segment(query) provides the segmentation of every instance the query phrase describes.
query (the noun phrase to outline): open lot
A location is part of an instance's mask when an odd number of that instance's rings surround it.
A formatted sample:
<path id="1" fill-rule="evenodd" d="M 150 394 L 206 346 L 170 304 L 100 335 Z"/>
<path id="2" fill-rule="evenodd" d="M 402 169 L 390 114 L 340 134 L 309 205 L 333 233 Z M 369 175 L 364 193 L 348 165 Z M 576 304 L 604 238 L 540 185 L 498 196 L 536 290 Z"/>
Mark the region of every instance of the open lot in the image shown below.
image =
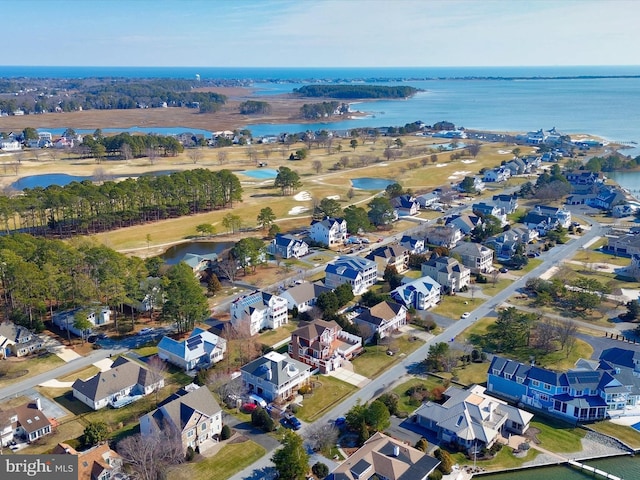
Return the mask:
<path id="1" fill-rule="evenodd" d="M 423 341 L 419 339 L 411 340 L 405 336 L 400 336 L 393 339 L 390 345 L 378 345 L 365 347 L 365 352 L 352 361 L 355 372 L 368 378 L 374 378 L 379 375 L 393 364 L 399 361 L 405 356 L 415 350 L 423 344 Z M 388 355 L 387 352 L 391 348 L 394 352 L 393 356 Z"/>

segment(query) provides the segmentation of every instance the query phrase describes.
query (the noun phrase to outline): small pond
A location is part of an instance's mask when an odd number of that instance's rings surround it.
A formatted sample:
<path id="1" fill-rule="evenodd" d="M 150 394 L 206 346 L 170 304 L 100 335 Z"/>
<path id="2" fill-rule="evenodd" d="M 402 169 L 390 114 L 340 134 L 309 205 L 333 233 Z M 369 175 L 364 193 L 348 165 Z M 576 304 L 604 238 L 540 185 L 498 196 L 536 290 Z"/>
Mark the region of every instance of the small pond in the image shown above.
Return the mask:
<path id="1" fill-rule="evenodd" d="M 173 246 L 166 250 L 164 254 L 160 255 L 167 265 L 172 265 L 178 263 L 187 253 L 202 255 L 213 253 L 220 254 L 225 250 L 232 247 L 236 242 L 204 241 L 195 241 L 193 242 L 188 242 Z"/>
<path id="2" fill-rule="evenodd" d="M 61 173 L 53 173 L 51 174 L 45 174 L 29 176 L 24 177 L 11 184 L 12 189 L 21 190 L 27 188 L 31 189 L 39 187 L 45 188 L 51 185 L 55 185 L 64 186 L 76 181 L 80 182 L 86 180 L 92 180 L 92 176 L 77 176 Z"/>
<path id="3" fill-rule="evenodd" d="M 277 177 L 278 171 L 274 169 L 269 169 L 261 168 L 259 169 L 242 171 L 241 173 L 245 175 L 253 178 L 262 179 L 273 179 Z"/>
<path id="4" fill-rule="evenodd" d="M 382 178 L 370 178 L 364 177 L 362 178 L 357 178 L 351 179 L 352 186 L 357 189 L 370 190 L 383 190 L 389 185 L 394 183 L 396 181 Z"/>

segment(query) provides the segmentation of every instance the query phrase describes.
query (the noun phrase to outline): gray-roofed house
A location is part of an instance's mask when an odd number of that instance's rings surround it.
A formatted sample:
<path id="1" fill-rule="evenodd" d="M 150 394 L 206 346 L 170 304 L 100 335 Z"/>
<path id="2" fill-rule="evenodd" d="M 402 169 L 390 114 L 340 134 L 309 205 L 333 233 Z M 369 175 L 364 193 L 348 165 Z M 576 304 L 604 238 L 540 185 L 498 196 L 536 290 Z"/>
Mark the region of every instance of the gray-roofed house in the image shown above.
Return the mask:
<path id="1" fill-rule="evenodd" d="M 518 201 L 517 195 L 505 194 L 499 194 L 492 197 L 492 203 L 503 210 L 507 215 L 515 212 L 519 206 Z"/>
<path id="2" fill-rule="evenodd" d="M 111 310 L 105 306 L 103 307 L 91 307 L 83 309 L 79 308 L 55 313 L 52 318 L 52 322 L 62 330 L 67 332 L 67 330 L 75 335 L 80 337 L 89 335 L 93 330 L 92 328 L 82 331 L 74 326 L 75 320 L 75 314 L 81 310 L 85 310 L 86 314 L 86 319 L 95 326 L 103 326 L 112 322 L 111 315 Z"/>
<path id="3" fill-rule="evenodd" d="M 424 230 L 425 242 L 437 246 L 443 246 L 447 248 L 452 248 L 464 237 L 464 233 L 456 226 L 452 224 L 447 225 L 428 225 Z"/>
<path id="4" fill-rule="evenodd" d="M 462 242 L 452 249 L 451 252 L 460 255 L 463 265 L 470 269 L 472 273 L 489 273 L 493 271 L 493 263 L 494 251 L 486 246 L 472 242 Z"/>
<path id="5" fill-rule="evenodd" d="M 147 395 L 164 386 L 164 377 L 153 375 L 149 370 L 137 362 L 121 356 L 114 361 L 110 369 L 100 372 L 87 380 L 76 379 L 72 386 L 73 396 L 94 410 L 98 410 L 110 404 L 117 407 L 122 406 L 137 400 L 143 396 Z"/>
<path id="6" fill-rule="evenodd" d="M 423 404 L 415 413 L 419 425 L 437 434 L 439 442 L 454 443 L 472 452 L 491 447 L 501 436 L 507 437 L 510 433 L 521 435 L 528 430 L 533 414 L 509 405 L 505 402 L 486 394 L 485 389 L 477 384 L 466 390 L 451 386 L 443 393 L 447 400 L 442 404 L 435 403 L 430 401 Z"/>
<path id="7" fill-rule="evenodd" d="M 425 209 L 430 207 L 438 203 L 440 198 L 440 193 L 436 191 L 431 192 L 415 196 L 415 199 L 418 203 L 421 208 Z"/>
<path id="8" fill-rule="evenodd" d="M 463 233 L 461 234 L 467 235 L 471 233 L 471 231 L 477 227 L 482 226 L 483 222 L 481 217 L 477 215 L 461 214 L 457 214 L 449 217 L 445 220 L 445 225 L 459 229 Z"/>
<path id="9" fill-rule="evenodd" d="M 241 367 L 241 378 L 249 393 L 254 393 L 271 402 L 286 400 L 296 393 L 301 386 L 306 385 L 311 377 L 312 367 L 294 359 L 287 355 L 272 351 Z"/>
<path id="10" fill-rule="evenodd" d="M 11 355 L 18 357 L 22 357 L 31 353 L 41 350 L 43 346 L 43 342 L 40 336 L 32 332 L 25 327 L 21 326 L 9 321 L 0 322 L 0 359 L 4 359 Z"/>
<path id="11" fill-rule="evenodd" d="M 339 218 L 326 217 L 324 220 L 313 220 L 310 227 L 309 232 L 310 237 L 313 241 L 329 247 L 340 245 L 344 244 L 347 238 L 347 224 L 346 220 Z"/>
<path id="12" fill-rule="evenodd" d="M 332 289 L 320 283 L 313 283 L 305 281 L 279 293 L 281 297 L 285 299 L 289 310 L 297 309 L 299 313 L 309 310 L 315 305 L 318 297 L 322 293 L 332 291 Z"/>
<path id="13" fill-rule="evenodd" d="M 359 295 L 367 291 L 377 280 L 377 266 L 376 262 L 361 257 L 353 256 L 341 256 L 336 260 L 328 264 L 325 268 L 325 285 L 330 288 L 336 288 L 345 283 L 350 284 L 355 295 Z"/>
<path id="14" fill-rule="evenodd" d="M 607 243 L 603 248 L 606 251 L 618 255 L 631 256 L 635 254 L 640 254 L 640 234 L 626 234 L 618 235 L 610 234 L 606 235 Z"/>
<path id="15" fill-rule="evenodd" d="M 429 276 L 441 285 L 445 291 L 452 292 L 457 292 L 470 284 L 470 270 L 455 259 L 450 257 L 436 257 L 429 260 L 421 265 L 421 272 L 422 276 Z"/>
<path id="16" fill-rule="evenodd" d="M 472 209 L 473 213 L 480 216 L 484 218 L 490 215 L 494 217 L 499 220 L 502 226 L 508 225 L 508 222 L 506 214 L 502 208 L 492 203 L 481 202 L 477 202 L 472 205 Z"/>
<path id="17" fill-rule="evenodd" d="M 376 432 L 355 453 L 350 456 L 328 476 L 326 480 L 360 480 L 376 478 L 391 480 L 426 480 L 441 462 L 429 455 L 408 445 L 401 441 L 388 436 L 380 432 Z"/>
<path id="18" fill-rule="evenodd" d="M 381 246 L 371 251 L 365 258 L 376 262 L 379 275 L 383 275 L 387 266 L 391 266 L 395 267 L 398 273 L 402 273 L 408 268 L 408 264 L 410 252 L 404 247 L 396 243 Z"/>
<path id="19" fill-rule="evenodd" d="M 294 258 L 299 258 L 307 254 L 308 254 L 309 248 L 308 244 L 302 240 L 290 234 L 277 234 L 267 246 L 267 252 L 274 256 L 278 256 L 285 259 Z"/>
<path id="20" fill-rule="evenodd" d="M 158 345 L 158 354 L 159 358 L 175 365 L 187 371 L 193 370 L 199 367 L 208 367 L 222 360 L 226 349 L 226 340 L 213 333 L 199 328 L 195 328 L 187 339 L 180 341 L 175 340 L 171 337 L 165 336 L 161 339 Z"/>
<path id="21" fill-rule="evenodd" d="M 222 410 L 209 389 L 205 386 L 200 387 L 190 384 L 169 397 L 155 410 L 143 415 L 140 419 L 140 432 L 143 437 L 151 435 L 166 428 L 179 432 L 184 452 L 190 447 L 201 451 L 218 443 L 218 437 L 222 429 Z"/>
<path id="22" fill-rule="evenodd" d="M 237 298 L 230 304 L 231 324 L 236 328 L 243 328 L 247 327 L 251 336 L 255 335 L 263 329 L 277 329 L 288 322 L 288 315 L 287 300 L 279 296 L 267 293 L 256 289 L 254 292 Z"/>
<path id="23" fill-rule="evenodd" d="M 406 324 L 407 318 L 407 308 L 402 304 L 390 301 L 383 301 L 369 308 L 365 308 L 352 320 L 359 325 L 363 325 L 371 330 L 371 335 L 368 339 L 372 338 L 376 333 L 380 339 L 385 338 L 397 331 Z"/>
<path id="24" fill-rule="evenodd" d="M 440 302 L 442 287 L 439 283 L 429 276 L 424 276 L 417 279 L 408 278 L 408 277 L 403 278 L 401 285 L 390 292 L 391 298 L 395 301 L 403 305 L 407 308 L 414 308 L 417 310 L 426 310 L 434 306 Z"/>

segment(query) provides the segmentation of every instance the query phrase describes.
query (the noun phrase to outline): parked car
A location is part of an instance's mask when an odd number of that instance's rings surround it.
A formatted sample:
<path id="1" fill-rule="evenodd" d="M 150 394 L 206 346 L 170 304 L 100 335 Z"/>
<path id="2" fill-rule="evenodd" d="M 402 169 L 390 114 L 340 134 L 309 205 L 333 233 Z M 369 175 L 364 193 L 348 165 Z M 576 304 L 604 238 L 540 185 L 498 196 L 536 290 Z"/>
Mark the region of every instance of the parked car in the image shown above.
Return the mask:
<path id="1" fill-rule="evenodd" d="M 142 328 L 138 333 L 138 335 L 145 335 L 153 333 L 154 329 L 152 328 Z"/>
<path id="2" fill-rule="evenodd" d="M 251 413 L 258 408 L 258 405 L 253 403 L 246 403 L 242 405 L 241 410 L 246 413 Z"/>
<path id="3" fill-rule="evenodd" d="M 470 312 L 465 312 L 461 315 L 461 319 L 465 319 L 469 317 L 470 316 Z"/>
<path id="4" fill-rule="evenodd" d="M 336 417 L 335 423 L 334 421 L 335 426 L 339 427 L 346 424 L 346 418 L 342 416 L 337 418 Z"/>
<path id="5" fill-rule="evenodd" d="M 293 430 L 298 430 L 300 429 L 302 425 L 300 421 L 295 417 L 295 416 L 291 415 L 284 418 L 284 423 L 285 425 Z"/>
<path id="6" fill-rule="evenodd" d="M 499 272 L 502 273 L 508 273 L 508 269 L 505 267 L 503 267 L 499 269 Z"/>

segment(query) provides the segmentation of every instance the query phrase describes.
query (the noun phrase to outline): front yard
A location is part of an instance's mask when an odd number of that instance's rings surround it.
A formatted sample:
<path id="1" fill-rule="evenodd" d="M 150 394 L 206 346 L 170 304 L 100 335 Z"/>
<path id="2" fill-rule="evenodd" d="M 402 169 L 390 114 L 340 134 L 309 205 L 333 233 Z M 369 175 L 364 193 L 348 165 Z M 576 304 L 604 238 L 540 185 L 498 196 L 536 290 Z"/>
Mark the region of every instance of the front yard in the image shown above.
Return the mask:
<path id="1" fill-rule="evenodd" d="M 312 377 L 312 381 L 315 386 L 312 393 L 304 396 L 302 407 L 298 410 L 297 415 L 300 419 L 306 422 L 313 422 L 331 408 L 355 391 L 357 387 L 332 377 L 325 375 Z"/>
<path id="2" fill-rule="evenodd" d="M 460 318 L 463 313 L 474 310 L 487 300 L 484 298 L 471 298 L 459 295 L 445 295 L 437 306 L 430 311 L 432 311 L 437 314 L 452 318 L 456 320 Z"/>
<path id="3" fill-rule="evenodd" d="M 0 365 L 0 388 L 4 387 L 15 382 L 17 380 L 27 376 L 32 377 L 53 369 L 65 363 L 56 354 L 45 353 L 38 356 L 31 356 L 19 358 L 14 357 L 10 357 L 6 360 L 2 361 Z"/>
<path id="4" fill-rule="evenodd" d="M 368 378 L 374 378 L 398 361 L 421 346 L 424 342 L 419 339 L 410 339 L 414 337 L 400 336 L 392 340 L 390 345 L 384 345 L 366 346 L 363 353 L 352 361 L 355 372 Z M 392 356 L 387 354 L 387 350 L 391 350 L 395 353 Z"/>

